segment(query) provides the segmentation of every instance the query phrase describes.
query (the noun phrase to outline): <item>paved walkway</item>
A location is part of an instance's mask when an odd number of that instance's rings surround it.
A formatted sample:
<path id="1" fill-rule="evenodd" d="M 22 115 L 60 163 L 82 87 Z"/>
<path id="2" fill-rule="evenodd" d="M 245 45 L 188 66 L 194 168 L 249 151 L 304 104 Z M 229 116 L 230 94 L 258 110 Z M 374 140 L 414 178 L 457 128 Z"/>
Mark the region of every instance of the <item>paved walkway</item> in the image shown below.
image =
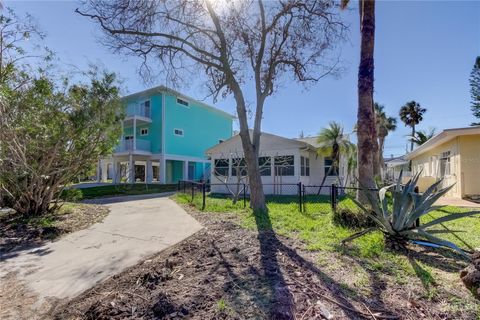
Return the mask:
<path id="1" fill-rule="evenodd" d="M 480 203 L 477 203 L 463 199 L 459 198 L 442 197 L 434 204 L 437 205 L 444 205 L 468 208 L 480 208 Z"/>
<path id="2" fill-rule="evenodd" d="M 47 297 L 70 298 L 75 296 L 99 282 L 110 276 L 118 273 L 127 267 L 135 264 L 147 256 L 162 250 L 182 240 L 200 230 L 202 226 L 173 201 L 166 196 L 149 195 L 109 198 L 89 202 L 107 205 L 112 210 L 103 222 L 94 225 L 87 229 L 70 234 L 56 241 L 37 248 L 21 252 L 12 257 L 8 256 L 1 257 L 0 264 L 0 278 L 13 271 L 18 272 L 18 279 L 23 280 L 38 296 L 42 300 Z"/>

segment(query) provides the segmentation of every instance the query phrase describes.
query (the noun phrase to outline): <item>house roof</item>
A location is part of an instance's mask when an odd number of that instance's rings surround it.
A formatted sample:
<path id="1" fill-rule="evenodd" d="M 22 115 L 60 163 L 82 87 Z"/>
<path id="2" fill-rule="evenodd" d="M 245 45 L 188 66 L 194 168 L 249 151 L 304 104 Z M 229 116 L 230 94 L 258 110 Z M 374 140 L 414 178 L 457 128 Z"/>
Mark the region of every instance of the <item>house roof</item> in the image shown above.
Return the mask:
<path id="1" fill-rule="evenodd" d="M 480 126 L 474 126 L 470 127 L 458 128 L 445 129 L 440 133 L 436 135 L 420 146 L 416 149 L 404 156 L 408 160 L 410 160 L 421 154 L 430 150 L 446 142 L 459 136 L 470 135 L 475 135 L 480 134 Z"/>
<path id="2" fill-rule="evenodd" d="M 405 157 L 405 155 L 403 155 L 401 156 L 388 158 L 384 159 L 385 164 L 392 167 L 400 165 L 404 165 L 404 164 L 408 163 L 408 161 Z"/>
<path id="3" fill-rule="evenodd" d="M 266 137 L 266 136 L 274 138 L 283 141 L 296 144 L 300 148 L 304 148 L 314 150 L 316 150 L 317 147 L 305 141 L 297 139 L 292 139 L 272 134 L 264 132 L 261 132 L 261 137 Z M 239 134 L 236 134 L 230 138 L 206 150 L 206 154 L 211 154 L 218 150 L 219 150 L 226 145 L 231 141 L 235 139 L 240 139 Z M 253 130 L 249 129 L 250 137 L 252 137 L 253 133 Z"/>
<path id="4" fill-rule="evenodd" d="M 316 148 L 320 148 L 322 144 L 318 143 L 318 136 L 310 136 L 308 137 L 300 138 L 296 138 L 295 140 L 304 142 L 309 144 Z"/>
<path id="5" fill-rule="evenodd" d="M 157 93 L 169 93 L 178 97 L 194 102 L 199 105 L 213 111 L 217 112 L 233 119 L 236 117 L 229 113 L 219 109 L 215 107 L 193 98 L 186 95 L 180 92 L 162 85 L 157 86 L 122 97 L 123 100 L 127 100 L 129 99 L 136 98 L 144 96 L 148 96 Z"/>

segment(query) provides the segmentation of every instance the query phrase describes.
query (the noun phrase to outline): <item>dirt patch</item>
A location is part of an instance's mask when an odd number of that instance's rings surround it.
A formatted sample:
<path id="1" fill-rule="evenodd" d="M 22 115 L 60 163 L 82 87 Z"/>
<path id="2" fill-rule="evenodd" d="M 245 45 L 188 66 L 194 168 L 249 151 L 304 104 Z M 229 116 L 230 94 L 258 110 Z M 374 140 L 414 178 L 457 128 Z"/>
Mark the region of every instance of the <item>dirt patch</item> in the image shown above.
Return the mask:
<path id="1" fill-rule="evenodd" d="M 66 203 L 58 212 L 39 217 L 26 218 L 12 211 L 0 213 L 0 255 L 6 253 L 29 247 L 38 246 L 42 245 L 45 241 L 54 240 L 65 234 L 84 229 L 98 222 L 101 222 L 107 216 L 109 211 L 107 207 L 103 206 L 87 204 Z"/>
<path id="2" fill-rule="evenodd" d="M 51 317 L 58 319 L 284 319 L 320 319 L 332 316 L 336 319 L 474 319 L 474 314 L 460 310 L 445 312 L 442 307 L 443 299 L 432 300 L 421 296 L 421 288 L 416 284 L 392 285 L 373 271 L 370 275 L 371 284 L 367 291 L 350 289 L 356 284 L 345 285 L 349 279 L 356 278 L 355 261 L 342 260 L 334 253 L 305 251 L 301 242 L 279 236 L 270 231 L 254 232 L 237 226 L 234 215 L 220 214 L 191 213 L 204 224 L 205 228 L 190 238 L 109 279 L 72 300 L 56 308 Z"/>

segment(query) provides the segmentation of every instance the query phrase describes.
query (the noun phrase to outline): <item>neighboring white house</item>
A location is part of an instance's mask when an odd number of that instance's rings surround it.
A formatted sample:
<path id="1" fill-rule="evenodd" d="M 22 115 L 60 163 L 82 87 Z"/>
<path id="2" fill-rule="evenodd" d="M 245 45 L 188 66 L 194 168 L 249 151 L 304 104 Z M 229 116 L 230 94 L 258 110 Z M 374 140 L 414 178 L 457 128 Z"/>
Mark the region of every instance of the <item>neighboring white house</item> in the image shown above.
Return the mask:
<path id="1" fill-rule="evenodd" d="M 409 168 L 409 162 L 404 156 L 394 157 L 393 156 L 390 158 L 384 159 L 385 167 L 385 180 L 391 182 L 396 181 L 403 169 L 403 177 L 410 177 L 411 175 Z"/>
<path id="2" fill-rule="evenodd" d="M 310 137 L 302 139 L 291 139 L 262 132 L 260 139 L 259 162 L 265 194 L 295 194 L 299 191 L 293 186 L 300 182 L 304 185 L 311 186 L 319 186 L 324 176 L 329 170 L 332 163 L 330 159 L 318 155 L 316 137 Z M 211 191 L 217 193 L 228 193 L 225 183 L 234 185 L 239 182 L 248 184 L 241 140 L 238 134 L 206 151 L 211 160 L 211 175 L 210 180 L 212 184 Z M 345 168 L 345 160 L 341 159 L 339 176 L 342 185 L 344 184 Z M 338 182 L 338 178 L 334 175 L 330 175 L 325 182 L 325 187 Z M 321 193 L 329 193 L 328 188 L 324 188 Z"/>

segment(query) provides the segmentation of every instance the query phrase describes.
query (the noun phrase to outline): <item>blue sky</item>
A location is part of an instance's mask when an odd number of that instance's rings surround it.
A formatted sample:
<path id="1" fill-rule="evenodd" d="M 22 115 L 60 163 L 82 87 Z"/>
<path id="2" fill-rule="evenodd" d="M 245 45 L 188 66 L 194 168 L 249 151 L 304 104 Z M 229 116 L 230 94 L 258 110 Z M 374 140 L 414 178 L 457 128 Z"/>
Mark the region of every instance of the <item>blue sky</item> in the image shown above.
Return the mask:
<path id="1" fill-rule="evenodd" d="M 435 127 L 439 130 L 446 128 L 467 126 L 474 120 L 470 110 L 470 99 L 468 79 L 475 57 L 480 54 L 480 1 L 378 1 L 376 15 L 375 90 L 375 101 L 385 105 L 388 114 L 397 116 L 399 108 L 408 101 L 415 100 L 428 110 L 419 128 Z M 338 78 L 329 77 L 308 88 L 286 81 L 275 96 L 267 99 L 262 127 L 264 131 L 289 137 L 297 137 L 302 130 L 307 135 L 314 135 L 330 121 L 337 121 L 345 125 L 346 131 L 350 131 L 356 120 L 357 96 L 357 75 L 359 48 L 358 14 L 356 9 L 340 13 L 350 27 L 349 40 L 342 45 L 342 58 L 346 71 Z M 56 52 L 62 63 L 85 69 L 89 63 L 100 63 L 107 68 L 120 74 L 127 92 L 134 92 L 148 87 L 136 73 L 140 60 L 111 54 L 97 41 L 100 31 L 90 21 L 75 14 L 74 10 L 79 4 L 74 1 L 5 1 L 5 5 L 13 8 L 19 13 L 28 12 L 34 16 L 42 30 L 47 33 L 45 44 Z M 399 128 L 386 139 L 385 155 L 404 153 L 409 129 L 399 122 Z M 193 85 L 177 89 L 193 97 L 204 100 L 206 89 L 198 81 L 191 81 Z M 216 106 L 231 113 L 235 112 L 233 99 L 217 101 Z M 162 79 L 158 79 L 158 84 L 166 84 Z"/>

